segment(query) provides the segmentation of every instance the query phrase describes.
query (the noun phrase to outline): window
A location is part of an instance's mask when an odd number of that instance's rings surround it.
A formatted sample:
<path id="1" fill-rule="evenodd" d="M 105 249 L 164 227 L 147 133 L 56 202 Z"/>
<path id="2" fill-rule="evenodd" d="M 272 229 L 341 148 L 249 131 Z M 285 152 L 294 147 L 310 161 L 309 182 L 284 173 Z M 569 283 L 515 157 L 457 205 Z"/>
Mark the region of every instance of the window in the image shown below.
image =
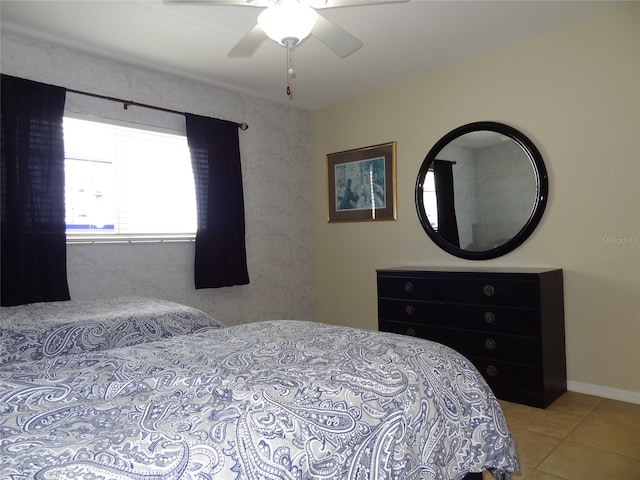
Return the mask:
<path id="1" fill-rule="evenodd" d="M 186 136 L 66 117 L 64 121 L 65 149 L 65 193 L 67 236 L 68 240 L 83 238 L 99 239 L 172 238 L 193 237 L 197 229 L 195 190 L 189 151 Z"/>
<path id="2" fill-rule="evenodd" d="M 432 227 L 437 231 L 438 229 L 437 200 L 435 185 L 435 178 L 433 169 L 431 167 L 428 171 L 423 184 L 423 203 L 426 215 Z"/>

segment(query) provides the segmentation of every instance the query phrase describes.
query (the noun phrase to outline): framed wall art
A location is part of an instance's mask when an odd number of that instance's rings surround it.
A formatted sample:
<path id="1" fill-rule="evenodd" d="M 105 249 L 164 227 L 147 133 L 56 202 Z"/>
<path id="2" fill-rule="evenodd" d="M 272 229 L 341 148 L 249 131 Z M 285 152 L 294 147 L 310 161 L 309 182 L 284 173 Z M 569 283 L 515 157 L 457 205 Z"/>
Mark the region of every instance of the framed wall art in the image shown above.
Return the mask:
<path id="1" fill-rule="evenodd" d="M 396 220 L 396 141 L 383 144 L 334 153 L 327 154 L 328 172 L 328 222 L 367 221 Z"/>

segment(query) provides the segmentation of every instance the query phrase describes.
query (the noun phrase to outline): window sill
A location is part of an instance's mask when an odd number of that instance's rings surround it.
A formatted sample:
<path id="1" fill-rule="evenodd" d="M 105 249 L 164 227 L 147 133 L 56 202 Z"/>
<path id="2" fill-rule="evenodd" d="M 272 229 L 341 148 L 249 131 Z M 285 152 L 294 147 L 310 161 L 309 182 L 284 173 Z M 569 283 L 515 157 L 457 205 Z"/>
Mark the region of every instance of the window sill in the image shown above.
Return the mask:
<path id="1" fill-rule="evenodd" d="M 67 244 L 128 244 L 141 243 L 168 243 L 191 242 L 195 241 L 195 234 L 145 234 L 115 235 L 67 234 L 66 239 Z"/>

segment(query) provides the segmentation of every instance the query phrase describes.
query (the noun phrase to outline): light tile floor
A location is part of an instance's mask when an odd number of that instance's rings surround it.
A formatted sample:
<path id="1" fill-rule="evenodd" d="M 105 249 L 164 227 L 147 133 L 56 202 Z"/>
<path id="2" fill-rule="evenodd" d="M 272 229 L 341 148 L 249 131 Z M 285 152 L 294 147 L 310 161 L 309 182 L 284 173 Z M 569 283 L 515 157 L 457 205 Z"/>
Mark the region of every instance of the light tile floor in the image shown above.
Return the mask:
<path id="1" fill-rule="evenodd" d="M 633 404 L 572 392 L 568 392 L 544 410 L 500 400 L 509 428 L 515 440 L 520 463 L 520 472 L 511 478 L 518 480 L 640 480 L 640 405 Z M 485 480 L 494 478 L 486 471 L 483 475 Z"/>

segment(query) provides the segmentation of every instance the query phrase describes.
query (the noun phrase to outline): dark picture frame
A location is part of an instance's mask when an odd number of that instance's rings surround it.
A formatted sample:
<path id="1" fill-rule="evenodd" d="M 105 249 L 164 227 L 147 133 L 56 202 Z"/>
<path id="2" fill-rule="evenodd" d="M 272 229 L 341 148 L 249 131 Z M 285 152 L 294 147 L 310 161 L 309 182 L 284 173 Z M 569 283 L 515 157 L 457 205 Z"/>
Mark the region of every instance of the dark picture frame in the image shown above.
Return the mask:
<path id="1" fill-rule="evenodd" d="M 396 141 L 377 145 L 333 153 L 327 155 L 328 175 L 328 222 L 368 221 L 397 220 L 396 203 Z"/>

